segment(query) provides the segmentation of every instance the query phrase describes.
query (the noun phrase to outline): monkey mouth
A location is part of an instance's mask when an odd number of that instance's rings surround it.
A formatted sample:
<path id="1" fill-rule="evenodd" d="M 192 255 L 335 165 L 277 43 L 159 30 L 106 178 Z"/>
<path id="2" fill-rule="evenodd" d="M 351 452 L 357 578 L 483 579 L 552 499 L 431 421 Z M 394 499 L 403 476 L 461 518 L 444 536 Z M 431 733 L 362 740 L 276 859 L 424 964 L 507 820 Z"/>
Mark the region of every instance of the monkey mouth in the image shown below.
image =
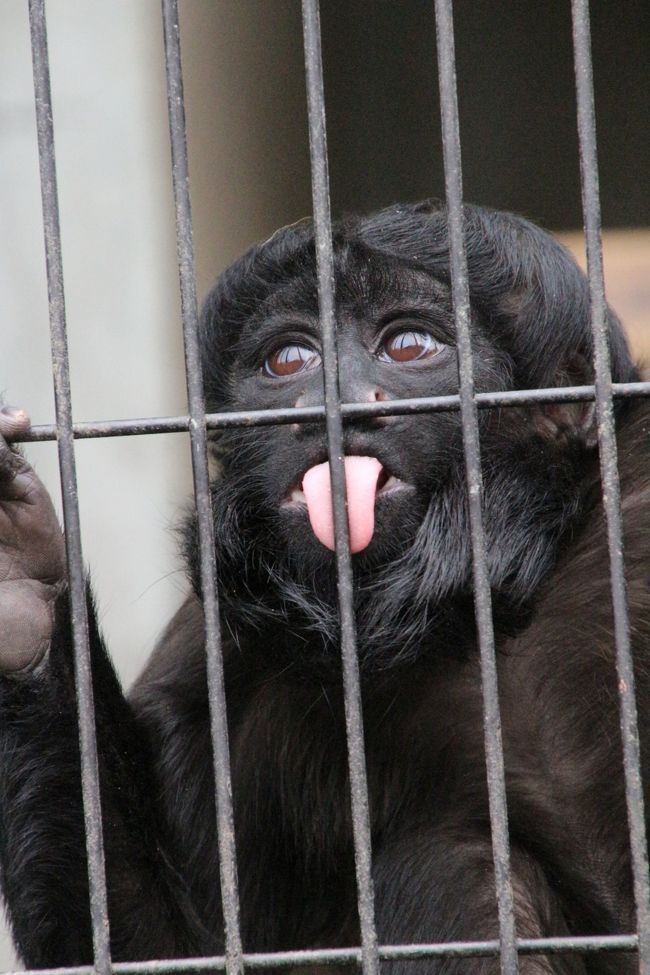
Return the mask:
<path id="1" fill-rule="evenodd" d="M 412 486 L 391 473 L 382 467 L 377 481 L 375 498 L 377 499 L 400 489 L 410 488 Z M 306 496 L 302 488 L 302 482 L 294 484 L 289 492 L 285 503 L 297 503 L 305 505 L 307 504 Z"/>
<path id="2" fill-rule="evenodd" d="M 350 550 L 354 554 L 368 547 L 374 533 L 375 513 L 375 502 L 399 491 L 412 488 L 382 465 L 375 457 L 346 455 L 344 459 Z M 296 484 L 290 489 L 286 504 L 294 504 L 306 507 L 312 529 L 318 540 L 327 548 L 334 551 L 334 524 L 329 460 L 309 469 L 304 475 L 300 484 Z"/>

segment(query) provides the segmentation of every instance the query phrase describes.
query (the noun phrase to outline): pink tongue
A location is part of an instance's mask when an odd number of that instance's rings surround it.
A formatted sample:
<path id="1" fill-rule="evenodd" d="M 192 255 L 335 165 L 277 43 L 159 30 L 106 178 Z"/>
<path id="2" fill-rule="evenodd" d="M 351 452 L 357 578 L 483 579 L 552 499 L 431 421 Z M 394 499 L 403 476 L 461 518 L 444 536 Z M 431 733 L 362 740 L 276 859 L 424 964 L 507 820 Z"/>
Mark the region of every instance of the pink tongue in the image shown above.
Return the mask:
<path id="1" fill-rule="evenodd" d="M 374 508 L 377 482 L 383 467 L 376 458 L 365 456 L 345 456 L 344 462 L 351 553 L 362 551 L 370 542 L 374 531 Z M 312 528 L 319 542 L 334 551 L 334 530 L 329 461 L 315 466 L 306 472 L 302 484 Z"/>

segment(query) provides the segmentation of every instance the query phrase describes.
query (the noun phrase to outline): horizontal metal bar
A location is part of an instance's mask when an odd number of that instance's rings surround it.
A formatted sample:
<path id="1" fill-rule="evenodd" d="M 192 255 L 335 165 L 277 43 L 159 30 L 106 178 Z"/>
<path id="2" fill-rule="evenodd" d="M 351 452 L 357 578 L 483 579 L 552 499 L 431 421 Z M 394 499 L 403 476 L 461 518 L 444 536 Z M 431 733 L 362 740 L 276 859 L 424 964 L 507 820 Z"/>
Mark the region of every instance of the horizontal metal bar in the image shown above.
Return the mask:
<path id="1" fill-rule="evenodd" d="M 540 939 L 516 939 L 518 953 L 526 955 L 547 954 L 590 954 L 604 952 L 635 952 L 638 948 L 638 936 L 634 934 L 548 938 Z M 272 968 L 282 969 L 297 966 L 336 965 L 359 965 L 361 958 L 361 949 L 357 947 L 259 953 L 243 953 L 244 966 L 249 969 Z M 499 940 L 463 941 L 429 944 L 389 945 L 379 946 L 378 954 L 381 961 L 406 960 L 420 960 L 432 957 L 491 957 L 499 954 Z M 114 962 L 113 968 L 114 975 L 166 975 L 173 972 L 199 972 L 225 969 L 225 955 L 218 956 L 136 962 Z M 92 966 L 75 966 L 6 973 L 6 975 L 93 975 Z"/>
<path id="2" fill-rule="evenodd" d="M 77 422 L 73 426 L 74 438 L 81 439 L 187 432 L 190 426 L 190 416 L 182 414 L 177 416 Z M 214 430 L 246 426 L 260 426 L 325 421 L 325 406 L 313 406 L 206 414 L 207 429 Z M 476 404 L 479 409 L 503 407 L 520 407 L 549 403 L 594 401 L 595 395 L 594 385 L 567 387 L 551 387 L 539 389 L 476 393 Z M 370 403 L 346 403 L 341 405 L 342 417 L 347 420 L 370 417 L 458 411 L 460 407 L 459 395 L 410 398 Z M 650 397 L 650 382 L 612 384 L 613 396 L 618 399 Z M 52 424 L 37 424 L 18 438 L 17 442 L 41 442 L 56 440 L 56 426 Z"/>

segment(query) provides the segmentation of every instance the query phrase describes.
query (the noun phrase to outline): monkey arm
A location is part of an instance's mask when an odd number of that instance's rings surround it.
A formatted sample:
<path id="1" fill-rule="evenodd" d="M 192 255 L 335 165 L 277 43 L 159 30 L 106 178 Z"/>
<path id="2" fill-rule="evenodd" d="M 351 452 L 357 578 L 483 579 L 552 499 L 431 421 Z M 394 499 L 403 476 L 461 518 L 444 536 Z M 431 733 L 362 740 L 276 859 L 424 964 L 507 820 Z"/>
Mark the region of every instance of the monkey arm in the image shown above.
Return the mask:
<path id="1" fill-rule="evenodd" d="M 72 642 L 61 533 L 47 492 L 26 460 L 4 440 L 26 428 L 29 422 L 25 414 L 0 410 L 0 863 L 4 895 L 18 948 L 27 965 L 87 964 L 92 957 Z M 148 743 L 122 692 L 101 640 L 90 598 L 89 626 L 95 700 L 112 947 L 116 959 L 170 956 L 189 953 L 188 910 L 179 903 L 184 893 L 171 896 L 163 822 L 158 810 Z"/>
<path id="2" fill-rule="evenodd" d="M 380 944 L 498 940 L 499 932 L 492 849 L 489 835 L 469 830 L 460 822 L 442 827 L 420 828 L 416 832 L 398 837 L 376 855 L 374 867 L 376 914 Z M 534 858 L 513 844 L 511 851 L 512 880 L 516 933 L 521 939 L 568 935 L 558 898 Z M 392 975 L 428 975 L 440 971 L 448 975 L 466 974 L 497 975 L 501 969 L 499 957 L 465 957 L 449 958 L 443 963 L 429 959 L 418 961 L 396 961 L 387 966 Z M 568 954 L 520 957 L 519 968 L 523 975 L 584 975 L 586 970 L 582 958 Z"/>
<path id="3" fill-rule="evenodd" d="M 16 943 L 28 965 L 81 964 L 92 959 L 88 888 L 72 653 L 66 594 L 57 602 L 55 626 L 49 656 L 36 673 L 22 679 L 0 679 L 0 849 L 4 890 Z M 191 952 L 185 908 L 170 891 L 164 829 L 156 804 L 150 758 L 143 734 L 123 696 L 99 636 L 91 606 L 90 627 L 112 951 L 115 960 L 176 956 Z"/>

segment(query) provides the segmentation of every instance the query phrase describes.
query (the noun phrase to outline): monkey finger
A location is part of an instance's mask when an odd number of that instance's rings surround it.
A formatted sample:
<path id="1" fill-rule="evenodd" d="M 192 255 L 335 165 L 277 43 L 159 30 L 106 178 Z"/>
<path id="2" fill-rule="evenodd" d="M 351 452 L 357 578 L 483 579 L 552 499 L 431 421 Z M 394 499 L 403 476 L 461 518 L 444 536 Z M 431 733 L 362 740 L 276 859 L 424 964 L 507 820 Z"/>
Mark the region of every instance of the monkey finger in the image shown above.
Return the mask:
<path id="1" fill-rule="evenodd" d="M 18 448 L 11 445 L 11 441 L 29 428 L 31 422 L 24 410 L 3 404 L 0 408 L 0 481 L 12 480 L 21 470 L 25 470 L 28 466 Z"/>
<path id="2" fill-rule="evenodd" d="M 3 405 L 0 409 L 0 436 L 9 441 L 13 440 L 17 436 L 27 431 L 31 424 L 30 418 L 24 410 L 13 406 Z"/>
<path id="3" fill-rule="evenodd" d="M 22 500 L 28 502 L 40 483 L 31 466 L 17 446 L 12 445 L 12 440 L 29 429 L 31 421 L 26 411 L 6 405 L 0 408 L 0 481 L 3 499 L 10 501 Z"/>

